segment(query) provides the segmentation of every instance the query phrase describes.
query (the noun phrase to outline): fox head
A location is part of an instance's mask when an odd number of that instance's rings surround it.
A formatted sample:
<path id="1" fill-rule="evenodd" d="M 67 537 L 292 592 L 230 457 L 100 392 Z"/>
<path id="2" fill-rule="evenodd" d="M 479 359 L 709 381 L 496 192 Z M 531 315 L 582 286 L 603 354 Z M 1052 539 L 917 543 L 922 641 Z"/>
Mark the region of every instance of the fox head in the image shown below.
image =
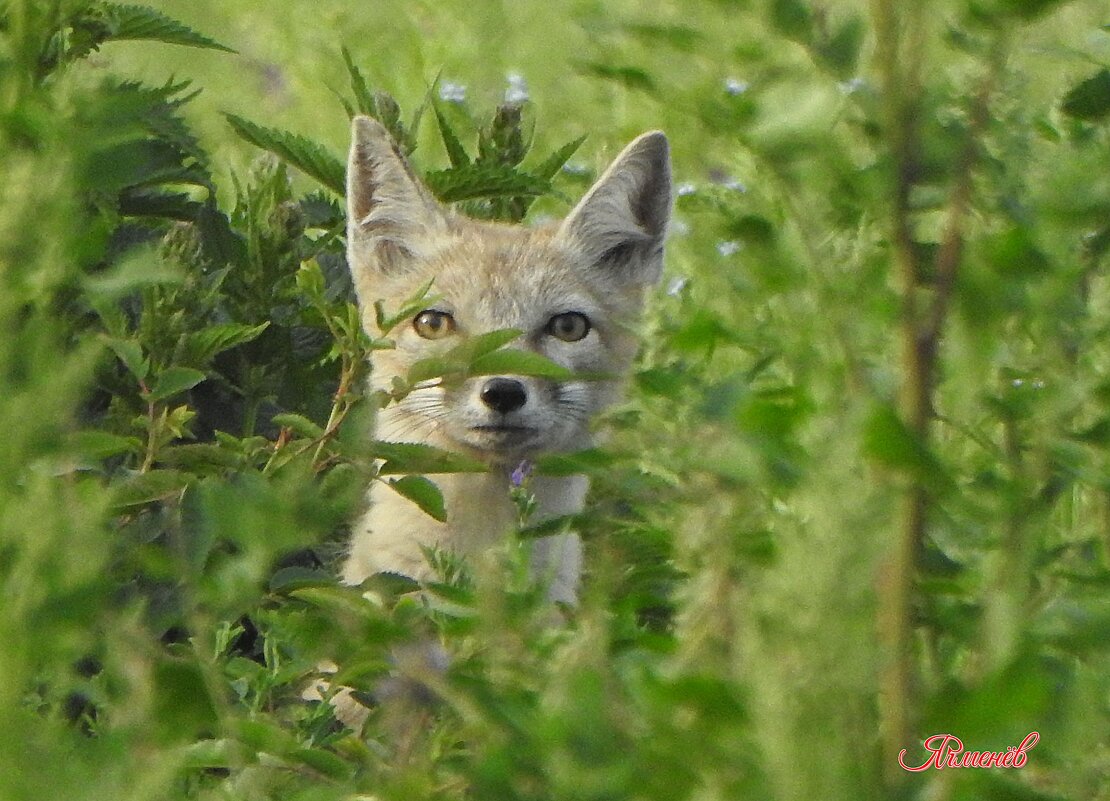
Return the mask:
<path id="1" fill-rule="evenodd" d="M 367 331 L 374 332 L 374 302 L 380 298 L 392 309 L 433 280 L 429 305 L 392 331 L 396 348 L 375 352 L 371 383 L 377 388 L 388 388 L 393 376 L 403 376 L 413 363 L 446 350 L 470 336 L 511 327 L 524 333 L 508 347 L 532 350 L 578 374 L 603 375 L 603 379 L 558 381 L 514 375 L 476 376 L 456 384 L 428 382 L 380 413 L 378 436 L 384 439 L 423 442 L 462 452 L 494 464 L 509 465 L 541 452 L 588 448 L 590 416 L 614 401 L 637 347 L 633 324 L 641 309 L 644 291 L 661 277 L 665 233 L 672 205 L 668 141 L 662 132 L 645 133 L 630 143 L 563 221 L 539 228 L 481 222 L 462 217 L 437 202 L 419 181 L 383 126 L 368 117 L 354 118 L 347 176 L 348 258 Z"/>

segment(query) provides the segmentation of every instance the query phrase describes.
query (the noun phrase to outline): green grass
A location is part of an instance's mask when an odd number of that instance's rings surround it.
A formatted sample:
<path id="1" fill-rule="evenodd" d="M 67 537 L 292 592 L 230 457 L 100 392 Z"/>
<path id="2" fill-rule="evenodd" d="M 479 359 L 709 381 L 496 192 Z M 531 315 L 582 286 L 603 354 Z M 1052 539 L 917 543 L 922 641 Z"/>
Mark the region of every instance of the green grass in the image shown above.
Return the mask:
<path id="1" fill-rule="evenodd" d="M 536 3 L 158 2 L 155 9 L 236 52 L 110 38 L 128 14 L 133 35 L 190 39 L 164 19 L 100 2 L 0 2 L 0 650 L 0 799 L 152 799 L 1109 799 L 1110 445 L 1107 252 L 1110 247 L 1110 21 L 1100 3 L 1021 0 L 832 2 Z M 673 142 L 678 199 L 663 284 L 650 300 L 642 353 L 625 402 L 605 415 L 606 449 L 580 458 L 594 495 L 580 521 L 589 563 L 581 606 L 562 627 L 524 576 L 524 544 L 513 537 L 495 566 L 440 565 L 444 581 L 421 592 L 385 578 L 357 591 L 335 583 L 335 563 L 379 456 L 400 472 L 466 468 L 450 456 L 370 443 L 367 417 L 390 397 L 363 397 L 366 352 L 382 340 L 359 331 L 343 262 L 339 189 L 349 107 L 362 107 L 342 47 L 370 89 L 396 98 L 404 124 L 448 83 L 465 85 L 465 102 L 439 101 L 443 127 L 428 109 L 412 142 L 416 166 L 472 214 L 529 219 L 562 214 L 624 143 L 645 129 L 664 128 Z M 1041 736 L 1023 769 L 901 771 L 896 756 L 922 763 L 926 736 L 950 731 L 975 751 L 1015 747 L 1032 730 Z M 340 665 L 339 682 L 375 698 L 366 731 L 354 734 L 301 694 L 322 659 Z M 463 170 L 455 139 L 473 156 L 479 131 L 502 126 L 496 175 Z M 521 129 L 496 111 L 513 72 L 528 83 Z M 549 185 L 539 165 L 585 133 Z M 437 515 L 437 499 L 416 479 L 399 488 Z M 509 155 L 516 132 L 533 142 L 523 161 Z"/>

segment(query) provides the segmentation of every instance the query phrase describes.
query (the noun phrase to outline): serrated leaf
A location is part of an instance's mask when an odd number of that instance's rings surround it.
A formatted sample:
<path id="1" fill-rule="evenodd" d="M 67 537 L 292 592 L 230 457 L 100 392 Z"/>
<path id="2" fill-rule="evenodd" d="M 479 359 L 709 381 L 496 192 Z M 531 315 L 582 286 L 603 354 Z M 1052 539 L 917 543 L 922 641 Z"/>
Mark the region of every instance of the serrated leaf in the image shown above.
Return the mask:
<path id="1" fill-rule="evenodd" d="M 149 372 L 150 366 L 149 360 L 143 357 L 141 345 L 136 340 L 127 340 L 111 339 L 107 343 L 120 360 L 139 381 L 144 381 Z"/>
<path id="2" fill-rule="evenodd" d="M 206 379 L 206 374 L 202 371 L 196 369 L 183 367 L 169 367 L 159 375 L 149 396 L 150 402 L 157 403 L 192 388 Z"/>
<path id="3" fill-rule="evenodd" d="M 488 375 L 505 374 L 546 378 L 554 380 L 567 380 L 573 378 L 575 374 L 570 369 L 558 364 L 535 352 L 518 350 L 498 350 L 475 359 L 471 364 L 468 372 L 472 375 Z"/>
<path id="4" fill-rule="evenodd" d="M 185 347 L 194 363 L 206 364 L 218 354 L 237 346 L 252 341 L 262 334 L 269 326 L 269 321 L 255 326 L 237 323 L 226 323 L 210 325 L 188 336 L 186 340 Z"/>
<path id="5" fill-rule="evenodd" d="M 195 474 L 210 473 L 220 473 L 226 470 L 242 468 L 245 458 L 242 454 L 224 447 L 208 443 L 192 443 L 188 444 L 168 446 L 160 449 L 158 455 L 158 462 L 171 468 L 179 468 Z"/>
<path id="6" fill-rule="evenodd" d="M 108 40 L 150 40 L 185 46 L 219 50 L 230 53 L 236 53 L 233 49 L 221 44 L 154 9 L 145 6 L 104 3 L 99 6 L 105 15 L 110 31 Z"/>
<path id="7" fill-rule="evenodd" d="M 1061 104 L 1062 112 L 1076 118 L 1091 121 L 1100 120 L 1110 114 L 1110 70 L 1102 69 L 1094 75 L 1079 83 L 1068 92 Z"/>
<path id="8" fill-rule="evenodd" d="M 299 204 L 304 215 L 306 228 L 313 228 L 328 229 L 336 227 L 344 221 L 344 212 L 335 199 L 322 191 L 315 191 L 301 198 Z"/>
<path id="9" fill-rule="evenodd" d="M 299 414 L 291 413 L 283 413 L 272 416 L 272 420 L 276 425 L 290 429 L 295 433 L 309 439 L 316 439 L 322 437 L 325 433 L 323 428 L 311 420 Z"/>
<path id="10" fill-rule="evenodd" d="M 433 102 L 432 107 L 436 118 L 443 143 L 452 167 L 458 168 L 468 166 L 472 163 L 470 158 L 455 132 L 441 111 L 438 104 Z"/>
<path id="11" fill-rule="evenodd" d="M 448 203 L 484 198 L 519 197 L 540 196 L 550 191 L 550 181 L 502 164 L 471 165 L 427 173 L 424 177 L 426 185 L 441 202 Z"/>
<path id="12" fill-rule="evenodd" d="M 552 153 L 543 161 L 530 171 L 532 175 L 545 180 L 551 180 L 575 153 L 587 138 L 588 134 L 583 135 L 567 143 Z"/>
<path id="13" fill-rule="evenodd" d="M 345 169 L 343 163 L 323 146 L 303 136 L 278 129 L 260 126 L 232 114 L 224 114 L 226 119 L 238 135 L 246 141 L 272 153 L 316 180 L 339 195 L 345 194 Z"/>
<path id="14" fill-rule="evenodd" d="M 192 476 L 176 470 L 153 470 L 132 477 L 114 487 L 113 506 L 120 509 L 141 505 L 154 501 L 166 499 L 179 495 L 192 480 Z"/>
<path id="15" fill-rule="evenodd" d="M 394 491 L 414 503 L 424 512 L 438 521 L 446 523 L 446 512 L 443 496 L 438 486 L 424 476 L 414 475 L 409 475 L 386 482 Z"/>
<path id="16" fill-rule="evenodd" d="M 341 52 L 350 80 L 351 89 L 354 96 L 357 109 L 360 113 L 376 118 L 378 117 L 378 111 L 376 103 L 363 74 L 355 64 L 347 47 L 342 45 Z"/>
<path id="17" fill-rule="evenodd" d="M 453 452 L 418 443 L 375 441 L 370 444 L 368 450 L 371 457 L 384 460 L 379 472 L 384 475 L 406 473 L 424 473 L 429 474 L 471 472 L 483 472 L 488 469 L 485 464 Z"/>

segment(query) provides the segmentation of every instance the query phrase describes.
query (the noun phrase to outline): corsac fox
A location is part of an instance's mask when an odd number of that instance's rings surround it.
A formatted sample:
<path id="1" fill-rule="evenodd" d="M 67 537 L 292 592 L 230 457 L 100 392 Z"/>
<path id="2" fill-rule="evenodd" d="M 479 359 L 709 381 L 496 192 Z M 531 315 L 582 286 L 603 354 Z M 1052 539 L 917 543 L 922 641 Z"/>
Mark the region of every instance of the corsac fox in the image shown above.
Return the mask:
<path id="1" fill-rule="evenodd" d="M 341 578 L 354 585 L 377 572 L 399 573 L 421 581 L 432 574 L 425 555 L 429 547 L 471 558 L 505 538 L 518 514 L 509 496 L 510 475 L 523 461 L 545 453 L 576 451 L 591 446 L 590 417 L 616 400 L 638 345 L 634 326 L 646 289 L 659 280 L 672 197 L 668 141 L 662 132 L 647 132 L 631 142 L 563 221 L 534 228 L 467 219 L 437 202 L 417 178 L 383 126 L 368 117 L 354 119 L 347 177 L 348 259 L 366 328 L 373 332 L 375 300 L 393 309 L 433 280 L 429 305 L 393 331 L 396 348 L 374 352 L 371 388 L 386 389 L 414 363 L 485 332 L 511 328 L 524 332 L 508 346 L 534 351 L 580 375 L 604 376 L 599 380 L 553 380 L 513 375 L 475 376 L 454 385 L 431 381 L 378 412 L 376 439 L 423 443 L 475 457 L 489 466 L 487 472 L 433 475 L 445 499 L 446 523 L 440 523 L 377 481 L 371 486 L 368 510 L 356 526 Z M 576 534 L 537 539 L 532 556 L 532 570 L 554 601 L 574 603 L 581 566 L 581 545 Z M 536 496 L 535 521 L 582 510 L 588 484 L 584 476 L 535 477 L 530 487 Z"/>

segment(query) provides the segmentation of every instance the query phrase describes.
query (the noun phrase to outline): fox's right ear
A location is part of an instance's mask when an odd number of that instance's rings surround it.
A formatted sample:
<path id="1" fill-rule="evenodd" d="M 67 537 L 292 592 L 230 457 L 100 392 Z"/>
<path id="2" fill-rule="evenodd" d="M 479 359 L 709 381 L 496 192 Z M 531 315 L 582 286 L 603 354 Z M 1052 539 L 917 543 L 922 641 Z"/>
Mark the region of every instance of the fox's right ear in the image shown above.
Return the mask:
<path id="1" fill-rule="evenodd" d="M 377 121 L 365 116 L 356 116 L 352 122 L 352 137 L 347 170 L 347 212 L 348 256 L 356 288 L 362 296 L 361 282 L 373 272 L 399 269 L 420 253 L 422 244 L 433 234 L 444 229 L 446 223 L 442 208 L 418 180 L 386 129 Z"/>

